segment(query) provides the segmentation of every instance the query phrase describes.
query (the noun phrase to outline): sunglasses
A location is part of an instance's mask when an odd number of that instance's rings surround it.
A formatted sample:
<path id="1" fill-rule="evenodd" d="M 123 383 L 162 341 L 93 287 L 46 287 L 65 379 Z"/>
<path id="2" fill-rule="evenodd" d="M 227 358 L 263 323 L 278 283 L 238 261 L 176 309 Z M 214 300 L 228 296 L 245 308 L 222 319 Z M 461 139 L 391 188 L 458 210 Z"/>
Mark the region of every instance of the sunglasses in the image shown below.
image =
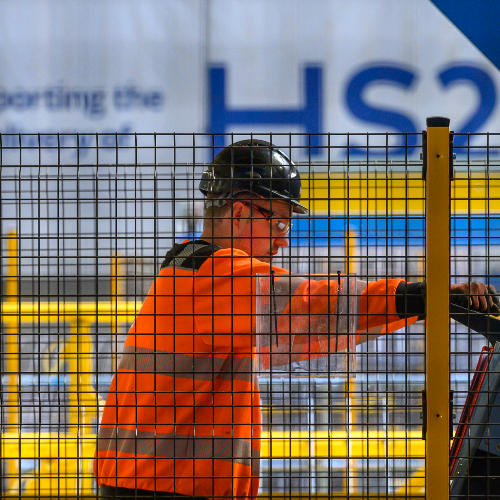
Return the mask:
<path id="1" fill-rule="evenodd" d="M 250 207 L 255 210 L 265 218 L 269 223 L 274 230 L 276 234 L 282 236 L 286 236 L 290 233 L 292 226 L 292 221 L 289 219 L 281 217 L 276 214 L 275 213 L 254 204 L 240 200 L 236 200 L 243 204 Z M 228 200 L 227 203 L 229 204 L 233 204 L 235 200 Z"/>

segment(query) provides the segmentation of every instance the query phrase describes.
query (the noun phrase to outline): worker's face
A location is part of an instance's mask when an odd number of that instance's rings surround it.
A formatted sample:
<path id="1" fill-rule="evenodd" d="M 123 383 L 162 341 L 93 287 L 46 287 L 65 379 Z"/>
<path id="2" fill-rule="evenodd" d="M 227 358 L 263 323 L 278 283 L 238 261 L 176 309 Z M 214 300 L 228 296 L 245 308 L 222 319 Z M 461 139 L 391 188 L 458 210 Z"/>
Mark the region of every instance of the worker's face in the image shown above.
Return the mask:
<path id="1" fill-rule="evenodd" d="M 292 210 L 290 204 L 285 202 L 257 199 L 259 200 L 236 200 L 232 201 L 233 212 L 232 226 L 233 234 L 233 248 L 237 248 L 262 261 L 270 262 L 282 247 L 287 247 L 289 243 L 289 231 L 291 223 Z"/>

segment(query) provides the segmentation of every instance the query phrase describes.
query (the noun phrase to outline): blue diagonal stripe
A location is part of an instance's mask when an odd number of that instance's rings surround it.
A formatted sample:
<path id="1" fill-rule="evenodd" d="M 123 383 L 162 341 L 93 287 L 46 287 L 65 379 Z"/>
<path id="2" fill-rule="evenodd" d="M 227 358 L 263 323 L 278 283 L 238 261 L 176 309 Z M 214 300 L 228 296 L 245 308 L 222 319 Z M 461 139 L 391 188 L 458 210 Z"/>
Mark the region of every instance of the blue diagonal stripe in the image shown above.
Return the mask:
<path id="1" fill-rule="evenodd" d="M 430 0 L 476 47 L 500 70 L 500 1 L 496 0 Z"/>

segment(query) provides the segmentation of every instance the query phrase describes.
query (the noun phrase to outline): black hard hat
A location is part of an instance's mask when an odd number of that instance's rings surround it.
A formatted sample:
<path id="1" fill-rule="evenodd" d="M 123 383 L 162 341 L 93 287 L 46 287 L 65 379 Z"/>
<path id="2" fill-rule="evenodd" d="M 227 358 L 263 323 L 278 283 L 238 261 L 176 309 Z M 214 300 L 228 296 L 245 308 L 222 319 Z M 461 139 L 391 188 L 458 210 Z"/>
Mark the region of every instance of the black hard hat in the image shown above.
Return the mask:
<path id="1" fill-rule="evenodd" d="M 250 139 L 234 143 L 219 152 L 202 175 L 199 189 L 205 196 L 209 193 L 216 194 L 222 193 L 249 192 L 264 198 L 287 201 L 292 204 L 294 212 L 304 214 L 308 213 L 308 209 L 299 203 L 301 195 L 301 182 L 298 170 L 285 153 L 267 141 L 255 139 Z"/>

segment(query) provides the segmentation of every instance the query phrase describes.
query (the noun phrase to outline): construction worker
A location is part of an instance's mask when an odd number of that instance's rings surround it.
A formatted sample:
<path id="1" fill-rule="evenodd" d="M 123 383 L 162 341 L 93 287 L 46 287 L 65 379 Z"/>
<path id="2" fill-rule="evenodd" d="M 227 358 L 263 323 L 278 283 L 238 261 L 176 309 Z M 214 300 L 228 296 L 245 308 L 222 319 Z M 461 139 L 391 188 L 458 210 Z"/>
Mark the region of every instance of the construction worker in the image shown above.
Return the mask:
<path id="1" fill-rule="evenodd" d="M 307 214 L 307 209 L 300 203 L 301 183 L 298 170 L 283 151 L 264 141 L 252 139 L 238 142 L 222 150 L 203 174 L 199 188 L 206 197 L 204 228 L 200 239 L 175 245 L 168 253 L 141 309 L 127 336 L 118 369 L 111 384 L 101 422 L 94 469 L 102 498 L 172 497 L 245 499 L 257 496 L 259 480 L 260 434 L 260 399 L 256 374 L 252 367 L 255 345 L 253 334 L 255 323 L 255 275 L 263 273 L 286 276 L 287 271 L 272 264 L 273 257 L 288 244 L 292 213 Z M 399 278 L 365 283 L 359 302 L 358 343 L 412 323 L 425 314 L 425 287 L 420 283 L 407 283 Z M 314 282 L 305 280 L 293 292 L 288 309 L 303 315 L 329 307 L 322 298 L 328 293 L 329 281 Z M 454 285 L 451 290 L 469 301 L 467 294 L 473 294 L 471 307 L 481 310 L 494 307 L 493 298 L 484 284 Z"/>

